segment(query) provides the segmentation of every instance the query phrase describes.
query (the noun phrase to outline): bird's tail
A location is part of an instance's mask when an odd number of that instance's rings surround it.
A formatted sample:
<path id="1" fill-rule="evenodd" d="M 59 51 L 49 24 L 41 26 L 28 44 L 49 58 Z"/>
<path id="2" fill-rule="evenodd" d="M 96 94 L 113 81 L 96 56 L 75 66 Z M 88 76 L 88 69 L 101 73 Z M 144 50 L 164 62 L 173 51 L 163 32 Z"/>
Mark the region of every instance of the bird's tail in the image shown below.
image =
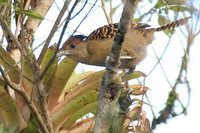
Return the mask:
<path id="1" fill-rule="evenodd" d="M 141 28 L 136 28 L 138 29 L 134 28 L 135 29 L 136 29 L 138 33 L 142 35 L 142 36 L 146 36 L 151 33 L 153 33 L 159 31 L 163 31 L 169 29 L 167 30 L 172 29 L 173 29 L 177 27 L 181 26 L 187 23 L 190 18 L 191 17 L 188 17 L 181 19 L 170 23 L 157 28 L 147 28 L 149 27 L 145 28 L 147 27 L 140 29 Z"/>
<path id="2" fill-rule="evenodd" d="M 173 29 L 180 26 L 185 25 L 191 17 L 187 17 L 182 19 L 181 19 L 170 23 L 154 29 L 156 30 L 154 31 L 161 31 Z"/>

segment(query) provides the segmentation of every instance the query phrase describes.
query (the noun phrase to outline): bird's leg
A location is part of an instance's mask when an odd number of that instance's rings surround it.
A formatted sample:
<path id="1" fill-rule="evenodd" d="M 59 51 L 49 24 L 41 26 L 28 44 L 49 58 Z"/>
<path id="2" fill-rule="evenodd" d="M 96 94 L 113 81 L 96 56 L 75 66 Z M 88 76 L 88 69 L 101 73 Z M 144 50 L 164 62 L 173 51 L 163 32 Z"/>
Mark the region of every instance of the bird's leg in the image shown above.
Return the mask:
<path id="1" fill-rule="evenodd" d="M 122 76 L 122 80 L 123 80 L 129 75 L 135 71 L 136 65 L 132 65 L 134 66 L 131 68 L 129 68 L 128 72 L 127 72 Z"/>
<path id="2" fill-rule="evenodd" d="M 109 56 L 107 56 L 106 59 L 105 63 L 106 65 L 106 69 L 112 70 L 113 72 L 117 73 L 118 71 L 118 69 L 117 69 L 121 64 L 120 61 L 117 65 L 118 67 L 116 68 L 117 67 L 113 67 L 113 66 L 109 64 L 110 65 L 107 65 L 108 59 L 109 61 Z M 111 60 L 112 62 L 112 59 Z"/>
<path id="3" fill-rule="evenodd" d="M 124 81 L 124 83 L 126 90 L 129 90 L 129 85 L 128 81 L 125 81 L 125 79 L 129 74 L 133 73 L 136 67 L 135 64 L 131 69 L 127 70 L 129 71 L 127 72 L 123 75 L 122 76 L 122 81 Z"/>
<path id="4" fill-rule="evenodd" d="M 136 65 L 132 65 L 134 66 L 128 70 L 130 71 L 127 72 L 127 76 L 128 75 L 134 72 L 136 67 Z"/>

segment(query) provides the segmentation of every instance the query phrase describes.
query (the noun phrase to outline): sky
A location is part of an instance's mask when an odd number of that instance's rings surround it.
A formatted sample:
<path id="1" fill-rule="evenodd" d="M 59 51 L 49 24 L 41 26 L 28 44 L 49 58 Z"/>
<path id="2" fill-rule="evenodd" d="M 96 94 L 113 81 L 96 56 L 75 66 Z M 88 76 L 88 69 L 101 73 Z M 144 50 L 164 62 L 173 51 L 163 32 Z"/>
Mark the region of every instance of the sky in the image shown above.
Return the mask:
<path id="1" fill-rule="evenodd" d="M 198 118 L 200 118 L 200 109 L 198 106 L 200 99 L 199 79 L 200 69 L 200 63 L 199 59 L 200 55 L 200 47 L 199 43 L 200 41 L 200 37 L 196 37 L 198 38 L 195 40 L 190 52 L 191 53 L 190 58 L 188 74 L 190 84 L 192 89 L 191 94 L 190 104 L 188 110 L 187 116 L 182 115 L 175 118 L 167 121 L 167 124 L 161 124 L 157 126 L 156 130 L 152 131 L 155 133 L 175 133 L 179 132 L 183 133 L 194 132 L 196 131 L 199 125 Z M 162 70 L 159 64 L 154 71 L 145 79 L 145 85 L 151 89 L 147 93 L 152 105 L 154 106 L 154 110 L 157 116 L 159 110 L 163 108 L 170 89 L 169 83 L 167 82 Z M 168 78 L 170 83 L 173 84 L 177 76 L 183 54 L 183 46 L 180 40 L 182 38 L 180 32 L 172 36 L 170 43 L 164 56 L 161 62 L 164 69 Z M 148 74 L 153 67 L 157 61 L 153 48 L 155 49 L 156 53 L 160 56 L 163 52 L 169 39 L 165 34 L 160 32 L 155 34 L 155 39 L 151 47 L 149 45 L 147 58 L 137 66 L 136 70 L 141 71 Z M 102 11 L 98 6 L 95 6 L 93 10 L 88 17 L 82 24 L 78 30 L 77 34 L 82 34 L 87 35 L 95 29 L 101 26 L 106 24 L 106 20 Z M 54 23 L 57 16 L 59 12 L 58 8 L 54 5 L 45 18 L 37 32 L 36 32 L 34 44 L 38 45 L 41 42 L 47 37 L 50 30 Z M 80 20 L 85 14 L 89 10 L 90 6 L 86 6 L 86 8 L 75 19 L 70 22 L 64 38 L 67 38 L 80 21 Z M 79 64 L 75 71 L 78 73 L 85 71 L 95 71 L 105 69 L 102 67 L 89 66 L 84 64 Z M 184 103 L 187 104 L 187 90 L 181 85 L 178 90 L 180 93 L 179 97 L 185 101 Z M 152 119 L 152 115 L 149 107 L 145 105 L 144 109 L 147 113 L 147 117 L 151 120 Z M 121 8 L 116 13 L 114 17 L 114 22 L 118 22 L 121 14 Z M 60 30 L 54 38 L 51 43 L 57 42 L 60 32 Z M 154 26 L 158 26 L 157 21 L 151 21 L 147 23 Z M 61 9 L 62 1 L 61 3 L 57 3 Z M 145 9 L 151 8 L 147 4 Z M 41 51 L 41 48 L 38 48 L 37 51 Z M 116 0 L 116 6 L 119 0 Z M 98 1 L 97 5 L 101 5 Z M 79 4 L 79 8 L 83 5 Z M 75 12 L 78 10 L 76 8 Z M 179 30 L 177 28 L 177 33 Z M 157 19 L 155 16 L 155 20 Z"/>

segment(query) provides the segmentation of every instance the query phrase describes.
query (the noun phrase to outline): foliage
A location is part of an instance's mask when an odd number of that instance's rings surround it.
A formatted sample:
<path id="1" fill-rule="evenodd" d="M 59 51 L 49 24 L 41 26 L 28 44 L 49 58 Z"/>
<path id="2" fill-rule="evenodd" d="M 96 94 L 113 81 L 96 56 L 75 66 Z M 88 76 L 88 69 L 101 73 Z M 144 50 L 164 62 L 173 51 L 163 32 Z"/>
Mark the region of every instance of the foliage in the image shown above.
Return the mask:
<path id="1" fill-rule="evenodd" d="M 86 72 L 79 74 L 70 74 L 76 66 L 77 63 L 68 58 L 64 58 L 61 62 L 55 62 L 52 66 L 52 71 L 47 72 L 48 78 L 44 78 L 44 84 L 48 90 L 53 90 L 49 93 L 49 97 L 53 97 L 53 99 L 49 101 L 49 105 L 56 102 L 59 97 L 59 102 L 51 108 L 50 106 L 50 111 L 52 118 L 52 122 L 54 127 L 57 131 L 65 129 L 67 130 L 71 129 L 76 121 L 85 115 L 89 113 L 95 114 L 97 105 L 97 98 L 100 81 L 104 71 L 94 72 Z M 16 101 L 5 91 L 6 87 L 2 81 L 1 88 L 1 92 L 0 90 L 1 96 L 1 114 L 3 118 L 4 131 L 9 130 L 15 131 L 19 130 L 19 124 L 24 122 L 20 118 L 23 112 L 20 113 L 19 110 L 23 111 L 27 107 L 25 106 L 21 107 L 17 106 Z M 34 123 L 30 117 L 30 121 L 27 123 L 27 127 L 25 128 L 25 132 L 30 132 L 30 130 L 36 131 L 37 127 Z M 25 75 L 30 78 L 32 77 L 25 74 L 25 73 L 29 74 L 33 73 L 31 69 L 27 69 L 28 64 L 24 64 L 23 69 L 19 69 L 18 72 L 23 70 L 25 78 Z M 33 83 L 29 82 L 24 79 L 25 84 L 20 86 L 26 90 L 32 90 Z M 136 87 L 132 86 L 134 96 L 135 95 L 141 95 L 145 93 L 141 90 L 139 90 L 139 86 Z M 8 55 L 4 57 L 8 59 L 1 59 L 0 61 L 3 62 L 7 61 L 8 64 L 13 64 L 8 60 L 13 61 L 11 57 Z M 131 76 L 128 78 L 129 80 L 136 77 L 143 76 L 143 73 L 136 72 L 132 74 L 137 76 Z M 0 63 L 4 68 L 8 68 L 14 71 L 14 68 L 11 67 L 4 63 Z M 17 76 L 12 78 L 12 81 L 17 81 L 19 77 Z M 45 57 L 42 64 L 50 59 Z M 48 53 L 52 48 L 47 49 L 46 57 Z M 71 78 L 65 79 L 67 75 Z M 66 70 L 65 74 L 62 73 Z M 61 92 L 58 90 L 64 90 Z M 66 67 L 61 67 L 63 65 Z M 75 65 L 68 65 L 73 64 Z M 140 105 L 140 103 L 137 104 Z"/>
<path id="2" fill-rule="evenodd" d="M 55 132 L 91 132 L 94 125 L 94 120 L 97 109 L 99 91 L 99 87 L 101 82 L 101 78 L 105 71 L 89 71 L 78 74 L 74 71 L 78 63 L 66 57 L 62 60 L 55 56 L 58 51 L 58 48 L 60 44 L 49 46 L 52 37 L 50 34 L 43 48 L 44 51 L 39 54 L 39 58 L 37 60 L 33 49 L 31 46 L 34 40 L 34 34 L 37 29 L 44 18 L 46 14 L 41 13 L 38 9 L 39 5 L 34 0 L 26 1 L 11 1 L 0 0 L 0 22 L 3 34 L 0 49 L 0 63 L 1 67 L 0 86 L 0 132 L 12 133 L 13 132 L 19 132 L 28 133 L 32 132 L 47 131 L 41 126 L 45 126 L 51 133 L 51 123 Z M 150 125 L 150 121 L 146 118 L 146 114 L 142 107 L 145 104 L 151 107 L 150 103 L 146 103 L 142 100 L 135 98 L 136 97 L 145 95 L 149 88 L 141 84 L 129 84 L 130 80 L 136 80 L 139 78 L 145 78 L 145 74 L 139 71 L 136 71 L 124 77 L 122 83 L 126 88 L 128 90 L 122 90 L 121 97 L 123 97 L 127 95 L 131 97 L 130 109 L 125 112 L 126 116 L 122 120 L 122 125 L 125 131 L 136 132 L 151 132 Z M 170 11 L 174 13 L 179 12 L 183 13 L 197 10 L 193 6 L 189 7 L 185 5 L 183 0 L 158 0 L 154 7 L 147 12 L 138 17 L 138 21 L 147 18 L 151 18 L 152 12 L 158 16 L 158 23 L 162 25 L 171 21 L 168 16 Z M 102 0 L 102 7 L 108 23 L 113 23 L 112 19 L 118 9 L 121 7 L 122 3 L 119 4 L 112 7 L 112 1 Z M 172 111 L 174 107 L 174 103 L 177 99 L 177 94 L 174 88 L 170 94 L 167 104 Z M 50 33 L 54 34 L 57 29 L 62 17 L 55 23 L 55 29 Z M 110 5 L 110 10 L 109 12 L 105 9 L 106 5 Z M 70 9 L 67 4 L 71 1 L 66 1 L 65 9 Z M 174 32 L 172 31 L 164 32 L 169 36 Z M 11 22 L 16 28 L 15 34 L 11 31 L 14 31 Z M 7 45 L 7 50 L 3 47 L 3 43 Z M 52 119 L 49 126 L 48 117 Z M 64 7 L 60 14 L 65 13 L 65 12 Z M 37 22 L 36 26 L 30 25 L 35 22 Z M 49 4 L 49 8 L 52 6 L 50 2 L 45 5 Z M 165 121 L 167 118 L 162 117 Z M 123 71 L 120 75 L 124 75 Z M 167 112 L 169 116 L 171 112 Z M 67 21 L 71 20 L 69 17 Z M 20 28 L 22 30 L 18 33 Z"/>

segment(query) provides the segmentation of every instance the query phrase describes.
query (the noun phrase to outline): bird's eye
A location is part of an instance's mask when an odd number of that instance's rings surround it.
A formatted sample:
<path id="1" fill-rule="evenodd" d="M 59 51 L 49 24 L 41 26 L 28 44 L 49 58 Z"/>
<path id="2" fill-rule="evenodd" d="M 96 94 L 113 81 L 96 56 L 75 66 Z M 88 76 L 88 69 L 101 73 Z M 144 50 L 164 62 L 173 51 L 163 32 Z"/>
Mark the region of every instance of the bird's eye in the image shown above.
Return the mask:
<path id="1" fill-rule="evenodd" d="M 77 46 L 75 44 L 71 44 L 70 46 L 71 48 L 75 48 Z"/>

